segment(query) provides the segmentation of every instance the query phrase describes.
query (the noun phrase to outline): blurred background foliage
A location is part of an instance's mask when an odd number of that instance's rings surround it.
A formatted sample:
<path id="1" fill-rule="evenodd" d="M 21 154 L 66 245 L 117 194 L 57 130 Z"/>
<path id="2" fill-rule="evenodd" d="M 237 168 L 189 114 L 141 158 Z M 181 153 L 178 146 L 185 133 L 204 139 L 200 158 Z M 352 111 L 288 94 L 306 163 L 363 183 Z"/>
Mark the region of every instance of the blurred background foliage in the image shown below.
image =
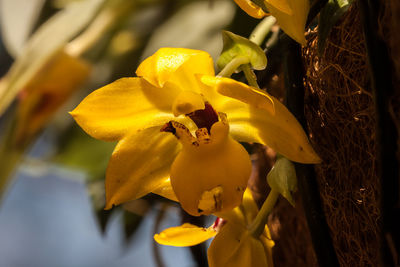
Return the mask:
<path id="1" fill-rule="evenodd" d="M 184 47 L 204 50 L 210 53 L 216 62 L 222 47 L 221 29 L 230 30 L 246 37 L 257 22 L 235 6 L 232 0 L 137 0 L 133 1 L 115 0 L 0 0 L 0 158 L 0 229 L 0 233 L 7 233 L 7 218 L 14 216 L 10 209 L 28 210 L 31 204 L 25 202 L 34 201 L 30 196 L 53 190 L 60 192 L 50 180 L 60 177 L 85 185 L 91 207 L 98 226 L 98 236 L 108 231 L 108 224 L 113 217 L 123 230 L 126 249 L 134 249 L 133 241 L 139 244 L 146 241 L 134 237 L 143 222 L 148 224 L 152 220 L 152 232 L 158 231 L 163 220 L 168 226 L 184 221 L 202 225 L 206 218 L 193 218 L 181 211 L 177 205 L 159 197 L 152 195 L 104 212 L 104 176 L 108 161 L 115 144 L 95 140 L 84 133 L 72 120 L 68 113 L 90 92 L 121 77 L 133 76 L 138 64 L 161 47 Z M 33 258 L 32 253 L 16 256 L 19 246 L 34 251 L 33 247 L 23 246 L 18 242 L 9 243 L 14 236 L 12 230 L 0 242 L 0 251 L 6 247 L 15 253 L 1 253 L 0 265 L 18 262 L 22 266 L 55 266 L 52 257 L 64 253 L 60 250 L 53 255 L 43 252 Z M 161 256 L 158 245 L 152 244 L 151 256 L 154 260 L 145 266 L 164 266 L 169 262 L 175 262 L 174 266 L 207 266 L 204 246 L 190 248 L 191 254 L 178 263 L 176 253 Z M 97 259 L 88 259 L 97 253 L 93 252 L 81 260 L 57 259 L 57 266 L 126 266 L 112 261 L 98 262 L 106 255 L 98 255 Z M 38 222 L 55 220 L 54 208 L 47 208 L 51 203 L 42 203 L 47 211 Z M 58 226 L 59 235 L 64 240 L 63 235 L 73 235 L 73 230 L 62 232 L 69 219 Z M 39 185 L 28 187 L 39 192 L 25 192 L 24 184 L 30 183 L 32 177 L 41 178 L 32 180 Z M 42 226 L 37 234 L 45 238 L 52 233 Z M 67 205 L 69 210 L 60 219 L 83 207 Z M 21 223 L 20 227 L 37 230 L 27 226 L 32 218 L 27 217 L 27 221 Z M 143 266 L 138 262 L 126 262 L 127 266 Z M 42 246 L 41 241 L 33 237 L 32 244 Z M 70 245 L 67 241 L 64 246 L 54 246 L 61 250 Z M 68 196 L 59 201 L 71 201 Z M 83 242 L 96 247 L 92 241 Z M 60 187 L 65 186 L 65 181 L 58 183 Z M 88 220 L 87 216 L 75 219 Z M 65 253 L 75 258 L 74 253 Z M 151 236 L 144 237 L 152 242 Z M 13 199 L 20 199 L 14 205 Z M 96 223 L 89 226 L 96 228 Z"/>

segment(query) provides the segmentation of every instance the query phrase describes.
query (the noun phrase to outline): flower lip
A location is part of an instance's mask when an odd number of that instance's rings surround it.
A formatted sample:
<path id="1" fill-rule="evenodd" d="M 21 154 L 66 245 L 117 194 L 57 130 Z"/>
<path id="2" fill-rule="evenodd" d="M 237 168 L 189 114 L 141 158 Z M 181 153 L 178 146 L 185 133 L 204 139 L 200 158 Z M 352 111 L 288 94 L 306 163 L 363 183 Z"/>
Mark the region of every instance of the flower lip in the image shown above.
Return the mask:
<path id="1" fill-rule="evenodd" d="M 196 125 L 199 129 L 202 128 L 206 128 L 210 132 L 213 124 L 219 121 L 218 115 L 217 113 L 211 105 L 211 104 L 206 101 L 205 104 L 205 108 L 202 110 L 197 110 L 188 114 L 186 114 Z"/>
<path id="2" fill-rule="evenodd" d="M 214 124 L 219 121 L 219 115 L 211 105 L 208 101 L 204 102 L 205 106 L 205 108 L 204 109 L 196 110 L 190 113 L 186 114 L 186 116 L 190 118 L 196 125 L 199 130 L 204 128 L 207 129 L 208 133 L 211 133 L 211 129 Z M 175 135 L 176 135 L 176 128 L 173 126 L 177 124 L 171 121 L 167 123 L 159 130 L 162 132 L 169 132 Z"/>

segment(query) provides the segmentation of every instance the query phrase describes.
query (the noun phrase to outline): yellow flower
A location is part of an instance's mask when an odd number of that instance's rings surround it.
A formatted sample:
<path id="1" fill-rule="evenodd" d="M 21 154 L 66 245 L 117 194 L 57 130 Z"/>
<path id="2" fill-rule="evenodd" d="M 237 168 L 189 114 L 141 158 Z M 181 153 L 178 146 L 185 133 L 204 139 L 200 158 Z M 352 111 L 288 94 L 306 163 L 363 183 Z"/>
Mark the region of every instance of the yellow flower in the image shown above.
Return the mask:
<path id="1" fill-rule="evenodd" d="M 91 66 L 86 62 L 78 58 L 71 56 L 63 51 L 59 51 L 38 71 L 34 78 L 29 81 L 19 95 L 17 113 L 17 120 L 15 137 L 18 145 L 23 146 L 30 142 L 35 135 L 39 132 L 54 113 L 86 80 L 90 73 Z"/>
<path id="2" fill-rule="evenodd" d="M 278 23 L 284 32 L 300 44 L 305 45 L 306 41 L 304 36 L 305 26 L 309 10 L 309 0 L 264 0 L 263 3 L 268 10 L 270 14 L 274 16 L 277 19 Z M 234 0 L 242 10 L 243 10 L 249 15 L 256 18 L 262 18 L 268 15 L 262 8 L 254 3 L 257 1 L 245 0 Z"/>
<path id="3" fill-rule="evenodd" d="M 111 158 L 106 175 L 106 208 L 140 197 L 153 192 L 179 201 L 184 209 L 192 215 L 207 214 L 230 209 L 240 204 L 251 168 L 249 157 L 243 148 L 234 140 L 266 144 L 293 161 L 308 163 L 315 163 L 321 161 L 308 142 L 307 137 L 298 122 L 279 101 L 265 93 L 228 78 L 215 77 L 212 59 L 206 52 L 196 50 L 177 48 L 163 48 L 142 62 L 136 73 L 138 77 L 120 79 L 95 91 L 83 100 L 71 114 L 82 128 L 90 135 L 101 140 L 112 141 L 119 140 Z M 196 138 L 190 133 L 196 132 Z"/>
<path id="4" fill-rule="evenodd" d="M 208 250 L 208 260 L 210 267 L 222 267 L 226 266 L 233 267 L 239 267 L 243 266 L 254 267 L 273 266 L 272 257 L 272 247 L 275 245 L 271 238 L 268 227 L 266 225 L 262 235 L 256 239 L 248 230 L 249 225 L 254 219 L 258 210 L 249 190 L 246 190 L 241 206 L 223 214 L 224 219 L 218 218 L 212 227 L 206 228 L 199 227 L 186 223 L 181 226 L 169 228 L 160 233 L 155 235 L 154 238 L 159 244 L 174 246 L 192 246 L 203 242 L 210 238 L 215 237 Z"/>
<path id="5" fill-rule="evenodd" d="M 249 0 L 234 0 L 237 5 L 244 11 L 249 15 L 255 18 L 257 18 L 259 19 L 264 17 L 268 15 L 260 6 L 256 5 L 253 1 Z"/>

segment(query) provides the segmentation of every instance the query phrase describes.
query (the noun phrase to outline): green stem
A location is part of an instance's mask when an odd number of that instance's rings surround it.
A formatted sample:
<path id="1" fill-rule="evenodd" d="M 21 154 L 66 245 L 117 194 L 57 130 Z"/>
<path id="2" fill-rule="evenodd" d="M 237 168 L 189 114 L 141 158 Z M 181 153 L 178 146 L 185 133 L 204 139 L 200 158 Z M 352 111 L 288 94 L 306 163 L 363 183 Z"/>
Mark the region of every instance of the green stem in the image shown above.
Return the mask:
<path id="1" fill-rule="evenodd" d="M 23 157 L 24 155 L 24 147 L 17 147 L 15 139 L 15 118 L 13 117 L 6 121 L 4 126 L 5 130 L 4 135 L 1 136 L 0 141 L 0 203 L 1 203 L 7 190 L 12 182 L 13 178 L 13 173 L 16 167 Z"/>
<path id="2" fill-rule="evenodd" d="M 263 232 L 268 219 L 268 217 L 276 203 L 277 200 L 279 196 L 279 192 L 273 189 L 272 188 L 267 198 L 263 204 L 255 219 L 251 225 L 250 224 L 249 230 L 253 237 L 258 238 Z"/>
<path id="3" fill-rule="evenodd" d="M 257 82 L 257 78 L 255 74 L 252 69 L 251 69 L 249 64 L 244 64 L 246 65 L 241 66 L 241 70 L 242 69 L 249 84 L 249 85 L 259 89 L 259 86 Z"/>
<path id="4" fill-rule="evenodd" d="M 224 77 L 230 77 L 241 65 L 250 63 L 249 62 L 249 59 L 246 57 L 236 57 L 225 66 L 217 75 L 217 76 Z"/>
<path id="5" fill-rule="evenodd" d="M 16 167 L 20 161 L 23 155 L 24 154 L 20 151 L 8 151 L 7 155 L 6 153 L 1 153 L 0 174 L 0 204 L 5 194 L 11 183 L 13 178 L 12 176 L 14 171 Z"/>
<path id="6" fill-rule="evenodd" d="M 275 23 L 276 22 L 276 18 L 272 16 L 267 16 L 269 17 L 264 18 L 254 29 L 252 33 L 250 35 L 249 40 L 260 46 L 270 31 L 272 27 Z"/>

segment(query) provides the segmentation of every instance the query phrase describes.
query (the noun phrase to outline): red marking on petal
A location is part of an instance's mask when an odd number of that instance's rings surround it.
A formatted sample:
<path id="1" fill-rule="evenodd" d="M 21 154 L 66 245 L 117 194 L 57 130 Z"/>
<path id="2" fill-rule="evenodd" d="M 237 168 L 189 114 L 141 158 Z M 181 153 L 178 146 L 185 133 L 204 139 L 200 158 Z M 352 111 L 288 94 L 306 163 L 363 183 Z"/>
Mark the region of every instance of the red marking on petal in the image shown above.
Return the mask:
<path id="1" fill-rule="evenodd" d="M 205 128 L 210 132 L 211 128 L 214 123 L 218 122 L 219 118 L 217 113 L 211 105 L 207 102 L 205 102 L 205 109 L 201 110 L 197 110 L 191 113 L 187 114 L 186 115 L 191 118 L 198 128 Z"/>
<path id="2" fill-rule="evenodd" d="M 227 221 L 219 217 L 217 217 L 217 218 L 212 226 L 213 229 L 217 231 L 219 231 L 224 224 L 225 226 L 225 224 Z"/>

